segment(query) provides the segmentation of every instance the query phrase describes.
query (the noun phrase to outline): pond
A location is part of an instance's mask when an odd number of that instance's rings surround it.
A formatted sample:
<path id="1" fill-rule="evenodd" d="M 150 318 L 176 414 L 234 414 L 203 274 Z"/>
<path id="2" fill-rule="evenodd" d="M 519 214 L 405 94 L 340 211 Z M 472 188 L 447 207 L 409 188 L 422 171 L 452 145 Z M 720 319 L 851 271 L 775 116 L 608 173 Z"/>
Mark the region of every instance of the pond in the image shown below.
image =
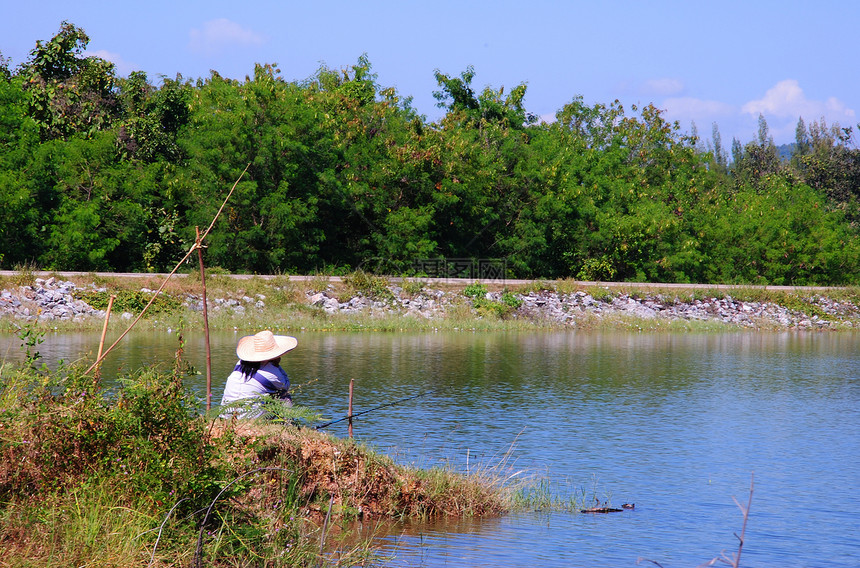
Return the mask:
<path id="1" fill-rule="evenodd" d="M 355 379 L 355 412 L 417 395 L 423 395 L 362 416 L 355 421 L 355 436 L 407 465 L 452 467 L 464 472 L 497 466 L 500 471 L 543 476 L 556 494 L 636 506 L 631 510 L 601 515 L 566 512 L 519 513 L 492 519 L 447 520 L 428 524 L 367 527 L 390 557 L 387 566 L 635 566 L 641 557 L 667 567 L 695 567 L 725 552 L 735 553 L 743 518 L 732 497 L 746 505 L 754 475 L 754 488 L 742 559 L 745 566 L 860 566 L 860 524 L 853 505 L 860 479 L 860 334 L 731 332 L 719 334 L 533 333 L 361 333 L 298 333 L 299 347 L 282 360 L 296 388 L 295 402 L 319 409 L 330 420 L 346 414 L 349 380 Z M 176 333 L 137 333 L 127 338 L 105 363 L 102 375 L 157 362 L 169 366 L 178 343 Z M 99 334 L 48 335 L 38 351 L 51 367 L 59 357 L 70 360 L 97 349 Z M 213 403 L 219 402 L 224 378 L 233 367 L 238 333 L 219 333 L 212 336 Z M 184 358 L 202 372 L 205 362 L 202 335 L 187 333 Z M 17 337 L 0 337 L 0 358 L 20 358 Z M 204 399 L 206 378 L 199 374 L 189 385 Z M 332 435 L 346 436 L 345 421 L 327 428 Z"/>

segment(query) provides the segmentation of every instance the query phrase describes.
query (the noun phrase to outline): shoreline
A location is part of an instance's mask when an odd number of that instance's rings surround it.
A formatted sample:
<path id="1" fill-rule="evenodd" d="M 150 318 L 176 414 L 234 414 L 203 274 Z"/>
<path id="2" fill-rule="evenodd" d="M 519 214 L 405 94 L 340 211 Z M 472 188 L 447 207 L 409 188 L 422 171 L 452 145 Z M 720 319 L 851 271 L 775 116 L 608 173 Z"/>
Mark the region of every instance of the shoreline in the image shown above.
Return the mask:
<path id="1" fill-rule="evenodd" d="M 342 277 L 316 276 L 240 276 L 207 273 L 207 314 L 212 329 L 267 325 L 281 329 L 326 330 L 413 330 L 458 329 L 490 330 L 567 329 L 626 329 L 645 331 L 705 329 L 710 330 L 860 330 L 860 290 L 853 288 L 777 287 L 602 283 L 571 281 L 497 281 L 388 278 L 356 273 Z M 174 325 L 176 320 L 202 320 L 202 284 L 194 272 L 167 282 L 159 275 L 147 274 L 125 275 L 30 272 L 0 277 L 0 329 L 20 328 L 22 324 L 43 324 L 64 329 L 98 329 L 103 325 L 108 297 L 115 295 L 111 325 L 128 324 L 162 286 L 162 293 L 141 323 L 157 326 L 150 315 L 157 314 L 161 325 Z"/>

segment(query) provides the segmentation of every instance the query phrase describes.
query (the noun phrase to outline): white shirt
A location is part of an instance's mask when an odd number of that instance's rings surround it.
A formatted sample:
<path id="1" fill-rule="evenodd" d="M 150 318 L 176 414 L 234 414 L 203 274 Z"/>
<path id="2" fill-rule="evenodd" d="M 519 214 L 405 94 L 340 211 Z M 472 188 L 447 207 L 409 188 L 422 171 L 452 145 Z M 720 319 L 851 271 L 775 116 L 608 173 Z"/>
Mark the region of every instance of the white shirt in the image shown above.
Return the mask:
<path id="1" fill-rule="evenodd" d="M 269 382 L 276 390 L 267 389 L 261 382 L 251 377 L 242 374 L 238 367 L 228 376 L 220 405 L 224 406 L 244 399 L 264 397 L 280 390 L 288 390 L 290 385 L 289 378 L 283 369 L 270 361 L 264 363 L 255 374 Z M 251 408 L 239 414 L 240 418 L 260 418 L 266 413 L 260 408 Z"/>

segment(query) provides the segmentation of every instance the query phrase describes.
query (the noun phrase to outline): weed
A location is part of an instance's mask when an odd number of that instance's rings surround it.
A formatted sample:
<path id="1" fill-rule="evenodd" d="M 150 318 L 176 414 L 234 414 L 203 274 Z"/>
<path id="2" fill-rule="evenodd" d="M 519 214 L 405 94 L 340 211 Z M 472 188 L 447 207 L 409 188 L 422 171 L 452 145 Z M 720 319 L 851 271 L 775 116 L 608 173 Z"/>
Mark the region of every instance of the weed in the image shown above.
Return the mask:
<path id="1" fill-rule="evenodd" d="M 514 294 L 507 291 L 503 292 L 498 302 L 487 297 L 486 287 L 482 284 L 475 284 L 463 291 L 465 296 L 472 297 L 472 305 L 481 317 L 486 317 L 488 316 L 500 319 L 505 318 L 522 305 L 522 300 Z"/>
<path id="2" fill-rule="evenodd" d="M 790 310 L 810 316 L 816 316 L 822 319 L 830 319 L 833 317 L 823 310 L 820 306 L 816 304 L 813 298 L 806 298 L 795 295 L 788 295 L 782 299 L 782 306 Z"/>
<path id="3" fill-rule="evenodd" d="M 129 312 L 138 315 L 152 299 L 152 294 L 141 291 L 117 290 L 113 293 L 115 297 L 112 309 L 121 312 Z M 178 312 L 182 307 L 181 301 L 161 292 L 152 304 L 147 312 L 149 316 L 160 314 L 169 314 Z M 111 293 L 107 291 L 100 291 L 96 290 L 88 291 L 78 290 L 75 294 L 76 298 L 85 302 L 96 309 L 105 310 L 108 305 Z"/>
<path id="4" fill-rule="evenodd" d="M 506 305 L 515 310 L 522 306 L 523 301 L 520 297 L 510 292 L 506 291 L 502 293 L 502 294 L 500 299 L 502 303 Z"/>
<path id="5" fill-rule="evenodd" d="M 25 356 L 24 362 L 24 366 L 29 369 L 36 369 L 35 364 L 41 357 L 39 351 L 33 351 L 34 348 L 44 342 L 45 331 L 38 328 L 37 324 L 33 323 L 28 323 L 19 330 L 18 336 L 21 341 Z"/>
<path id="6" fill-rule="evenodd" d="M 324 292 L 330 287 L 330 277 L 318 273 L 313 276 L 311 280 L 306 282 L 306 288 L 309 293 L 315 293 Z"/>
<path id="7" fill-rule="evenodd" d="M 581 283 L 575 280 L 569 279 L 565 279 L 556 282 L 555 287 L 555 291 L 560 295 L 570 295 L 582 289 Z"/>
<path id="8" fill-rule="evenodd" d="M 271 286 L 277 288 L 291 288 L 294 286 L 291 282 L 289 274 L 284 273 L 280 273 L 273 276 L 269 281 Z"/>
<path id="9" fill-rule="evenodd" d="M 416 296 L 422 293 L 426 286 L 424 282 L 419 280 L 404 280 L 402 287 L 403 292 L 408 295 L 412 296 Z"/>
<path id="10" fill-rule="evenodd" d="M 112 280 L 94 272 L 89 272 L 86 277 L 87 281 L 91 283 L 93 287 L 98 288 L 105 287 L 112 283 Z"/>
<path id="11" fill-rule="evenodd" d="M 590 486 L 576 485 L 567 480 L 554 480 L 541 475 L 526 479 L 516 490 L 512 497 L 512 507 L 517 510 L 529 510 L 547 512 L 576 512 L 596 506 L 603 507 L 611 507 L 611 495 L 606 489 L 601 487 L 596 477 L 592 477 Z"/>
<path id="12" fill-rule="evenodd" d="M 231 271 L 218 266 L 214 266 L 210 267 L 205 267 L 205 275 L 207 279 L 212 278 L 216 278 L 223 276 L 230 275 Z M 187 272 L 186 278 L 192 281 L 199 282 L 201 281 L 200 270 L 196 266 Z"/>
<path id="13" fill-rule="evenodd" d="M 268 308 L 286 307 L 296 305 L 300 303 L 302 299 L 302 294 L 290 282 L 282 286 L 274 286 L 268 289 L 267 293 L 263 294 L 265 297 L 265 303 Z"/>
<path id="14" fill-rule="evenodd" d="M 528 284 L 521 286 L 518 291 L 522 294 L 527 295 L 530 293 L 539 293 L 545 291 L 552 291 L 556 289 L 555 285 L 547 281 L 541 280 L 535 280 Z"/>
<path id="15" fill-rule="evenodd" d="M 26 263 L 22 264 L 16 265 L 14 269 L 17 273 L 10 278 L 14 286 L 30 286 L 34 285 L 36 280 L 35 273 L 39 268 L 34 264 Z"/>
<path id="16" fill-rule="evenodd" d="M 358 270 L 343 277 L 343 281 L 353 292 L 361 294 L 369 299 L 386 302 L 392 302 L 394 298 L 392 293 L 385 278 L 368 274 L 363 271 Z"/>
<path id="17" fill-rule="evenodd" d="M 595 300 L 607 303 L 611 303 L 615 296 L 613 292 L 608 288 L 599 288 L 592 291 L 592 296 Z"/>
<path id="18" fill-rule="evenodd" d="M 470 298 L 475 298 L 484 297 L 487 293 L 487 287 L 481 283 L 476 282 L 466 286 L 463 291 L 463 295 Z"/>

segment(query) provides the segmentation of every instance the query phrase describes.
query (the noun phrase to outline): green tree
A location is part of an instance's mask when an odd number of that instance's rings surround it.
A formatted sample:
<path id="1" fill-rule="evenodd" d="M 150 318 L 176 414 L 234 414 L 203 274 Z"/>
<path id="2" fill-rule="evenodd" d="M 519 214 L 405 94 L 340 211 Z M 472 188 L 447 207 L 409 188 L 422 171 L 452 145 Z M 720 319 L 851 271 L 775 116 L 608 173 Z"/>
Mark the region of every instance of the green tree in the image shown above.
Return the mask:
<path id="1" fill-rule="evenodd" d="M 504 86 L 497 90 L 487 87 L 477 96 L 471 85 L 475 72 L 473 67 L 469 66 L 459 77 L 453 77 L 436 70 L 434 75 L 440 90 L 433 93 L 438 107 L 447 109 L 449 115 L 476 122 L 500 123 L 513 128 L 521 128 L 536 121 L 537 117 L 525 110 L 523 100 L 526 93 L 526 84 L 520 84 L 513 88 L 507 96 L 504 95 Z"/>
<path id="2" fill-rule="evenodd" d="M 119 81 L 120 89 L 119 97 L 123 108 L 123 117 L 119 125 L 117 144 L 122 157 L 150 162 L 160 159 L 175 162 L 182 158 L 181 151 L 177 143 L 178 130 L 187 124 L 190 117 L 189 103 L 191 98 L 190 87 L 179 75 L 175 80 L 165 78 L 161 88 L 157 89 L 148 82 L 146 74 L 142 72 L 132 72 L 128 78 Z"/>
<path id="3" fill-rule="evenodd" d="M 401 99 L 394 88 L 379 88 L 366 57 L 361 57 L 351 71 L 336 72 L 320 69 L 317 83 L 326 113 L 327 127 L 333 134 L 333 142 L 340 164 L 326 181 L 325 188 L 331 204 L 343 212 L 339 224 L 327 230 L 326 249 L 337 243 L 349 243 L 353 258 L 341 258 L 342 263 L 371 268 L 381 265 L 392 271 L 405 272 L 417 259 L 436 255 L 435 224 L 437 208 L 434 185 L 440 170 L 439 149 L 433 145 L 438 138 L 433 130 L 423 128 L 420 118 L 411 108 L 409 99 Z"/>
<path id="4" fill-rule="evenodd" d="M 717 169 L 722 173 L 726 172 L 728 163 L 726 151 L 723 147 L 720 132 L 717 124 L 715 121 L 712 126 L 713 153 L 714 159 L 714 163 Z"/>
<path id="5" fill-rule="evenodd" d="M 783 169 L 777 150 L 769 133 L 767 122 L 763 116 L 759 115 L 758 124 L 759 124 L 757 140 L 749 143 L 735 156 L 734 171 L 738 184 L 750 183 L 754 185 L 766 186 L 768 177 L 780 174 Z"/>
<path id="6" fill-rule="evenodd" d="M 229 269 L 268 273 L 275 271 L 321 267 L 321 252 L 328 236 L 327 229 L 341 223 L 344 211 L 331 190 L 341 163 L 337 158 L 337 145 L 324 102 L 328 98 L 316 85 L 305 86 L 284 81 L 274 65 L 257 65 L 253 79 L 243 83 L 222 78 L 215 72 L 192 91 L 190 128 L 180 134 L 179 143 L 189 160 L 189 174 L 193 184 L 192 210 L 187 220 L 190 226 L 203 225 L 209 222 L 232 184 L 249 163 L 248 173 L 238 185 L 221 221 L 220 229 L 212 234 L 208 254 L 210 261 Z M 348 253 L 350 247 L 341 242 L 340 254 Z"/>
<path id="7" fill-rule="evenodd" d="M 843 210 L 851 221 L 857 221 L 860 217 L 858 209 L 858 198 L 860 198 L 860 151 L 853 145 L 853 127 L 843 128 L 836 124 L 828 126 L 823 118 L 819 121 L 812 121 L 807 130 L 801 130 L 803 125 L 802 118 L 798 125 L 798 135 L 799 141 L 792 162 L 800 177 L 807 184 L 826 195 L 833 207 Z"/>
<path id="8" fill-rule="evenodd" d="M 445 257 L 506 258 L 511 268 L 521 273 L 527 270 L 522 237 L 535 234 L 525 217 L 537 198 L 538 170 L 534 168 L 530 144 L 535 118 L 522 106 L 527 87 L 522 83 L 505 95 L 503 87 L 498 89 L 487 87 L 477 96 L 470 85 L 475 71 L 470 67 L 457 78 L 436 71 L 435 76 L 440 90 L 434 93 L 440 107 L 447 108 L 447 113 L 440 122 L 436 146 L 439 150 L 441 170 L 436 184 L 437 222 L 440 251 Z"/>
<path id="9" fill-rule="evenodd" d="M 40 231 L 47 221 L 45 208 L 51 199 L 33 179 L 33 172 L 29 166 L 33 155 L 38 151 L 39 138 L 37 126 L 27 115 L 27 97 L 22 87 L 22 77 L 12 74 L 0 55 L 3 64 L 0 70 L 0 204 L 0 256 L 0 266 L 10 268 L 16 265 L 35 261 L 44 245 Z"/>
<path id="10" fill-rule="evenodd" d="M 708 260 L 704 277 L 707 282 L 735 282 L 783 285 L 839 285 L 855 283 L 860 275 L 860 244 L 857 233 L 846 224 L 842 212 L 828 210 L 824 197 L 808 186 L 789 182 L 783 177 L 775 176 L 765 181 L 766 185 L 742 186 L 736 194 L 718 201 L 707 225 L 702 225 L 703 239 Z"/>
<path id="11" fill-rule="evenodd" d="M 90 137 L 98 131 L 109 127 L 118 114 L 113 64 L 97 57 L 82 57 L 82 53 L 89 41 L 87 34 L 81 29 L 67 22 L 63 22 L 57 35 L 47 42 L 38 41 L 21 71 L 25 89 L 29 95 L 28 111 L 39 127 L 42 140 L 63 139 L 74 133 L 82 133 Z"/>
<path id="12" fill-rule="evenodd" d="M 80 270 L 136 270 L 141 268 L 148 224 L 147 205 L 158 194 L 152 186 L 141 186 L 135 170 L 128 168 L 119 162 L 115 149 L 115 134 L 109 131 L 87 138 L 76 136 L 64 141 L 55 141 L 43 145 L 45 152 L 36 156 L 38 161 L 51 161 L 49 182 L 56 197 L 50 225 L 45 228 L 47 248 L 40 260 L 49 268 Z"/>

